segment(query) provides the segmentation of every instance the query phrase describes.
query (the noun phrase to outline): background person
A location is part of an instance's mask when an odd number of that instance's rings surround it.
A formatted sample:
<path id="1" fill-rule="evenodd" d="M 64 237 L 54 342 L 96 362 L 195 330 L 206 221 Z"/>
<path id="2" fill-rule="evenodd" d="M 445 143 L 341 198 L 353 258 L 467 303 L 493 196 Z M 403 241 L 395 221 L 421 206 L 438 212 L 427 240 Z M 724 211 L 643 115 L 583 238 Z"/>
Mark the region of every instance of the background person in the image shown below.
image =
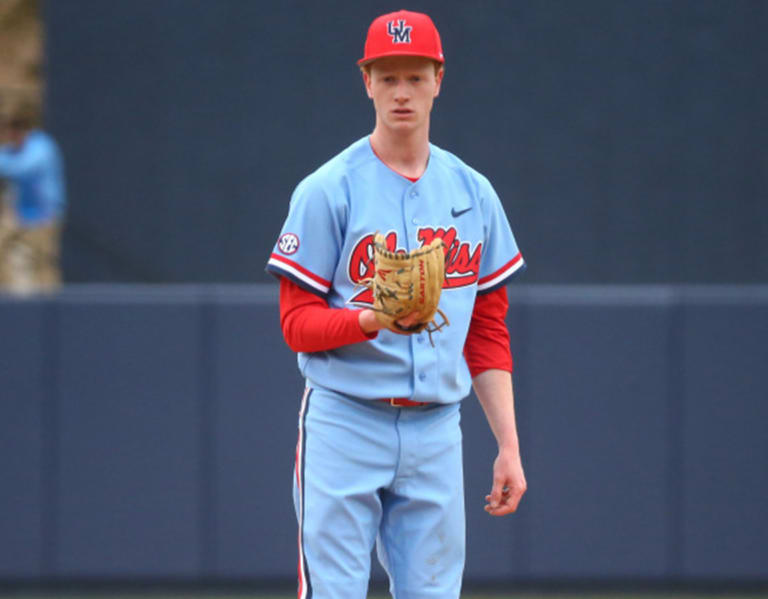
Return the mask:
<path id="1" fill-rule="evenodd" d="M 66 203 L 66 197 L 62 157 L 58 146 L 51 136 L 39 128 L 37 110 L 32 104 L 27 103 L 13 111 L 3 124 L 4 143 L 0 148 L 0 176 L 8 182 L 3 197 L 3 209 L 0 218 L 0 287 L 10 292 L 21 294 L 52 291 L 60 285 L 60 238 Z"/>

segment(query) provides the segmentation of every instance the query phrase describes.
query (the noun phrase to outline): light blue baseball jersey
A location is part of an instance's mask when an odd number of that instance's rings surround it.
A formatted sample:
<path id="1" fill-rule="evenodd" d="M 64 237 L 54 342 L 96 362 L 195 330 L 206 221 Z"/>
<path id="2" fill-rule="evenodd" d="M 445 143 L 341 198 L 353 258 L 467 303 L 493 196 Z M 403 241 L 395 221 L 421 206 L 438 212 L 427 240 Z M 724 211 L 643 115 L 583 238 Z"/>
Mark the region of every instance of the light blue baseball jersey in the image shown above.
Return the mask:
<path id="1" fill-rule="evenodd" d="M 500 201 L 489 181 L 454 155 L 431 144 L 428 165 L 420 180 L 413 182 L 389 168 L 373 153 L 368 136 L 351 145 L 302 181 L 292 195 L 289 213 L 266 267 L 272 274 L 288 277 L 302 287 L 325 298 L 331 308 L 372 305 L 372 293 L 358 284 L 373 273 L 372 243 L 375 232 L 385 234 L 390 251 L 409 251 L 429 243 L 438 235 L 446 246 L 446 277 L 439 305 L 451 321 L 449 326 L 432 335 L 434 348 L 426 333 L 407 336 L 382 329 L 375 339 L 327 351 L 298 354 L 299 369 L 311 387 L 324 388 L 359 398 L 405 397 L 416 401 L 450 403 L 459 401 L 469 394 L 471 379 L 463 352 L 476 295 L 496 289 L 526 267 Z"/>

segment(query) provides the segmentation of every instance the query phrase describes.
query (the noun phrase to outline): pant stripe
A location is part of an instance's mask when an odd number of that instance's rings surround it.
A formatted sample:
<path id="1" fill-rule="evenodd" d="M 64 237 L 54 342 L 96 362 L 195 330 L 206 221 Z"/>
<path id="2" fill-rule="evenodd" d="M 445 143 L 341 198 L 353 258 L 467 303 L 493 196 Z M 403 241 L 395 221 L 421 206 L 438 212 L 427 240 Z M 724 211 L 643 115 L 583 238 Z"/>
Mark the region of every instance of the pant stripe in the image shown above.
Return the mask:
<path id="1" fill-rule="evenodd" d="M 298 599 L 312 599 L 312 590 L 309 572 L 306 562 L 303 546 L 304 502 L 304 476 L 306 440 L 305 433 L 305 426 L 307 410 L 311 389 L 307 388 L 304 393 L 299 414 L 299 428 L 296 452 L 296 463 L 295 467 L 297 488 L 299 492 L 298 543 Z"/>

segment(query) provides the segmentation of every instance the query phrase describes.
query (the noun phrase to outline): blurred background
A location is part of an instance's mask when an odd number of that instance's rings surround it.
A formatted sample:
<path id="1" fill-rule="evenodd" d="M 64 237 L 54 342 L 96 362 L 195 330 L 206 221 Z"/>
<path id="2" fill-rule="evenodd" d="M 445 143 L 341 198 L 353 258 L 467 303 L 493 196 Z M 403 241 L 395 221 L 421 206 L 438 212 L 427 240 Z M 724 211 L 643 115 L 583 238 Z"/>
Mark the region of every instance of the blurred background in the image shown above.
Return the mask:
<path id="1" fill-rule="evenodd" d="M 373 113 L 356 66 L 371 19 L 404 6 L 375 1 L 119 0 L 0 0 L 0 111 L 10 114 L 27 99 L 40 105 L 40 127 L 56 140 L 65 164 L 67 199 L 60 244 L 63 285 L 51 293 L 0 294 L 0 591 L 39 585 L 140 584 L 227 585 L 290 588 L 295 576 L 295 524 L 290 489 L 301 379 L 279 332 L 276 284 L 263 270 L 298 181 L 373 128 Z M 620 588 L 768 590 L 768 142 L 768 3 L 764 0 L 480 0 L 421 0 L 405 7 L 432 15 L 446 51 L 446 78 L 432 117 L 432 140 L 490 177 L 501 198 L 529 268 L 510 288 L 510 314 L 520 432 L 529 488 L 518 515 L 499 521 L 482 512 L 495 445 L 473 397 L 463 407 L 468 517 L 467 588 Z M 13 204 L 13 182 L 5 181 L 5 211 Z"/>

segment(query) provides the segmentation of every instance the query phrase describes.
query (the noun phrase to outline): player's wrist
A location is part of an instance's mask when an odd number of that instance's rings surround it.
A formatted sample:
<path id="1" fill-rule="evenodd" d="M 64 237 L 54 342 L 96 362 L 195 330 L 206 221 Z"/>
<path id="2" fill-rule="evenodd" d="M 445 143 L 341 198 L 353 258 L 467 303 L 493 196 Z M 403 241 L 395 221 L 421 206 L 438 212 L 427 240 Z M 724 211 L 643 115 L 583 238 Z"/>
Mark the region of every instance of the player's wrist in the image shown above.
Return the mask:
<path id="1" fill-rule="evenodd" d="M 506 455 L 513 456 L 517 457 L 519 460 L 520 453 L 519 442 L 517 438 L 510 440 L 506 440 L 503 442 L 498 444 L 498 450 L 500 454 L 502 453 Z"/>

